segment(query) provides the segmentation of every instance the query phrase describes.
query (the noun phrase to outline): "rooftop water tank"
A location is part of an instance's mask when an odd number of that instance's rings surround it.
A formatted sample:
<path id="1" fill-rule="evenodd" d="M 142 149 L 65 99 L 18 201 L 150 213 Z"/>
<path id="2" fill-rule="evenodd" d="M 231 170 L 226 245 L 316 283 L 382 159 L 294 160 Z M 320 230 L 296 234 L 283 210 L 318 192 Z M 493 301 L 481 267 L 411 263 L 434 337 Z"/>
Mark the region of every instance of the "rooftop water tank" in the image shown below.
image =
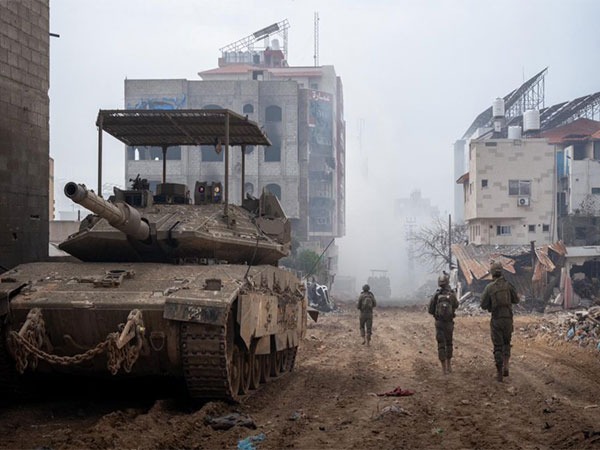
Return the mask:
<path id="1" fill-rule="evenodd" d="M 521 139 L 521 127 L 519 126 L 509 126 L 508 129 L 508 139 Z"/>
<path id="2" fill-rule="evenodd" d="M 540 115 L 538 110 L 528 110 L 523 113 L 523 131 L 525 132 L 532 131 L 536 131 L 540 129 Z"/>
<path id="3" fill-rule="evenodd" d="M 504 117 L 505 113 L 505 108 L 504 99 L 500 98 L 496 98 L 493 102 L 492 107 L 493 117 Z"/>

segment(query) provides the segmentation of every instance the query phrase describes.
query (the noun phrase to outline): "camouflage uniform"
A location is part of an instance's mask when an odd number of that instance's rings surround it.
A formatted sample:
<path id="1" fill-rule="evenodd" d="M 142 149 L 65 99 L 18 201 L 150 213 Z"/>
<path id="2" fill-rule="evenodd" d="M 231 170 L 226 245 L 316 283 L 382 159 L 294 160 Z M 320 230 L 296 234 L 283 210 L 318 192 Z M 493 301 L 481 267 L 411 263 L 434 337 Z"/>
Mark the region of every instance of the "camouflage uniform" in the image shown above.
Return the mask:
<path id="1" fill-rule="evenodd" d="M 363 344 L 371 345 L 370 343 L 372 332 L 373 308 L 376 307 L 376 299 L 372 292 L 371 293 L 367 284 L 363 288 L 363 292 L 360 294 L 357 307 L 360 311 L 360 319 L 359 323 L 361 336 L 363 339 Z"/>
<path id="2" fill-rule="evenodd" d="M 451 359 L 453 355 L 453 333 L 455 312 L 459 305 L 455 294 L 448 284 L 446 279 L 430 300 L 428 310 L 429 314 L 433 315 L 435 319 L 436 338 L 438 349 L 438 357 L 442 364 L 443 374 L 451 373 Z M 436 311 L 439 295 L 448 295 L 452 306 L 452 319 L 444 319 L 436 316 Z"/>
<path id="3" fill-rule="evenodd" d="M 511 350 L 511 340 L 513 328 L 513 318 L 512 305 L 519 303 L 519 298 L 515 289 L 502 275 L 501 268 L 499 272 L 492 269 L 492 273 L 494 280 L 486 286 L 481 298 L 481 308 L 491 312 L 491 319 L 490 324 L 493 347 L 494 358 L 497 371 L 497 380 L 502 382 L 502 376 L 509 376 L 509 362 Z"/>

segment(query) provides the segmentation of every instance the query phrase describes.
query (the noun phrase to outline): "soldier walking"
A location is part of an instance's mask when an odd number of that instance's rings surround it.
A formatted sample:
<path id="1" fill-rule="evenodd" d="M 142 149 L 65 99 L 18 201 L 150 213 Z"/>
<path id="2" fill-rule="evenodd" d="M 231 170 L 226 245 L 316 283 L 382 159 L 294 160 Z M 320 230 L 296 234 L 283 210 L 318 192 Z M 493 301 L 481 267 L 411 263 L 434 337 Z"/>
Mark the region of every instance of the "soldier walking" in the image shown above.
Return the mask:
<path id="1" fill-rule="evenodd" d="M 444 375 L 452 372 L 451 362 L 453 351 L 453 336 L 455 312 L 458 307 L 458 301 L 454 292 L 450 286 L 448 274 L 444 273 L 438 277 L 438 289 L 430 300 L 428 310 L 429 314 L 433 315 L 435 319 L 436 338 L 438 349 L 438 357 L 441 362 Z"/>
<path id="2" fill-rule="evenodd" d="M 502 264 L 499 262 L 492 262 L 490 269 L 493 279 L 485 288 L 481 298 L 481 308 L 491 312 L 491 319 L 490 323 L 494 357 L 497 373 L 497 381 L 502 382 L 504 376 L 509 376 L 509 362 L 511 350 L 511 340 L 513 328 L 513 316 L 512 305 L 519 303 L 519 298 L 515 289 L 503 276 L 502 271 Z"/>
<path id="3" fill-rule="evenodd" d="M 372 332 L 373 312 L 373 308 L 376 307 L 376 300 L 374 295 L 370 290 L 370 285 L 365 284 L 359 297 L 357 308 L 360 310 L 360 332 L 363 339 L 362 344 L 370 345 L 370 343 Z"/>

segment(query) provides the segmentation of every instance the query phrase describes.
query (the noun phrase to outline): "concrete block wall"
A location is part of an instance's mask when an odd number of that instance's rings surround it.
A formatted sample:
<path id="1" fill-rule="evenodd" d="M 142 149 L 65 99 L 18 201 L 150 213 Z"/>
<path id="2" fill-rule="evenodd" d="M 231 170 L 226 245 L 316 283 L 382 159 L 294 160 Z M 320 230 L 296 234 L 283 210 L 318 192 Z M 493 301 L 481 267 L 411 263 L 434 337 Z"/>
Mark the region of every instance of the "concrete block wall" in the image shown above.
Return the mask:
<path id="1" fill-rule="evenodd" d="M 19 1 L 0 1 L 0 271 L 13 267 L 19 263 L 46 259 L 48 255 L 49 225 L 49 107 L 48 89 L 49 85 L 49 0 L 23 0 Z"/>

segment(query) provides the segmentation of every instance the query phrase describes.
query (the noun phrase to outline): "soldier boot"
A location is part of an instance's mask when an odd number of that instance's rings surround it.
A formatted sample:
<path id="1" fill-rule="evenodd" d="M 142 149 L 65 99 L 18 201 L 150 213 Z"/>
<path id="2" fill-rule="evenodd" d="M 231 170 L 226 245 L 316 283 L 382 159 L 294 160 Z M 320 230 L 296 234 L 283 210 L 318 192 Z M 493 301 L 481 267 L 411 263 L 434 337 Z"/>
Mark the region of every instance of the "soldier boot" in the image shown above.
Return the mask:
<path id="1" fill-rule="evenodd" d="M 451 359 L 449 357 L 446 361 L 446 366 L 447 364 L 446 370 L 447 368 L 447 373 L 452 373 Z"/>
<path id="2" fill-rule="evenodd" d="M 503 380 L 503 369 L 502 365 L 497 365 L 496 368 L 497 370 L 496 379 L 498 382 L 502 382 Z"/>
<path id="3" fill-rule="evenodd" d="M 508 356 L 504 356 L 503 359 L 503 376 L 508 377 L 509 375 L 509 361 L 510 357 Z"/>
<path id="4" fill-rule="evenodd" d="M 369 346 L 370 346 L 371 336 L 372 335 L 367 335 L 366 340 L 366 345 Z"/>
<path id="5" fill-rule="evenodd" d="M 447 367 L 447 360 L 441 360 L 442 367 L 443 373 L 444 375 L 448 374 Z"/>

